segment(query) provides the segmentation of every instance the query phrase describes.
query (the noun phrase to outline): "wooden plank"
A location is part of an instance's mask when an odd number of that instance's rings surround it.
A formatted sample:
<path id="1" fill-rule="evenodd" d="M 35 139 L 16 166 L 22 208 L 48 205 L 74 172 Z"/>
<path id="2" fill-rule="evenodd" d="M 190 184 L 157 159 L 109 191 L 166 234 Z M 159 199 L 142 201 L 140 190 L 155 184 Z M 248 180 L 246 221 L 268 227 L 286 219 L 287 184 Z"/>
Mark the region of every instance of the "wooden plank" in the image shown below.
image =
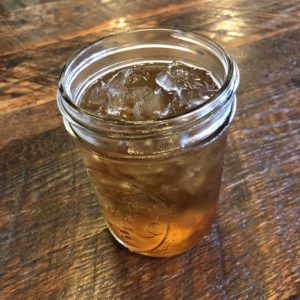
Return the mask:
<path id="1" fill-rule="evenodd" d="M 285 1 L 269 0 L 265 1 L 223 0 L 216 2 L 205 0 L 190 1 L 94 0 L 84 1 L 28 0 L 2 0 L 0 6 L 0 225 L 0 299 L 291 299 L 300 298 L 300 245 L 299 241 L 300 189 L 299 181 L 300 173 L 300 87 L 299 32 L 300 2 L 295 0 Z M 203 33 L 221 42 L 238 62 L 241 74 L 241 82 L 238 94 L 238 111 L 230 132 L 218 216 L 210 232 L 196 247 L 181 255 L 166 259 L 153 259 L 131 253 L 114 241 L 107 230 L 82 161 L 77 149 L 65 131 L 55 102 L 57 78 L 61 67 L 70 56 L 84 45 L 100 37 L 129 28 L 147 26 L 171 26 Z"/>

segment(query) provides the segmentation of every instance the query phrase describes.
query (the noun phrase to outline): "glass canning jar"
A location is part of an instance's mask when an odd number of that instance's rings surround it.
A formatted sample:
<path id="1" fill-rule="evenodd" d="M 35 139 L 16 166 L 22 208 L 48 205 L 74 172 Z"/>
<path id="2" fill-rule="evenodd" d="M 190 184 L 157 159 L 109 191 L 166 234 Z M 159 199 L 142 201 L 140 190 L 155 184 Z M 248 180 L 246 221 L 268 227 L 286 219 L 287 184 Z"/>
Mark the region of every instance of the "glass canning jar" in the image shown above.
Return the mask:
<path id="1" fill-rule="evenodd" d="M 60 76 L 57 98 L 59 108 L 62 114 L 65 127 L 79 147 L 109 230 L 120 243 L 132 251 L 151 256 L 170 256 L 178 254 L 194 246 L 209 229 L 216 211 L 219 194 L 223 162 L 228 130 L 235 114 L 236 104 L 235 94 L 239 81 L 239 74 L 237 66 L 224 49 L 213 41 L 201 35 L 178 30 L 164 29 L 143 29 L 110 36 L 93 43 L 79 52 L 65 65 Z M 139 63 L 156 62 L 170 62 L 178 59 L 208 69 L 220 85 L 219 91 L 209 102 L 179 115 L 158 120 L 136 121 L 114 120 L 93 115 L 80 107 L 81 94 L 103 74 L 121 67 Z"/>

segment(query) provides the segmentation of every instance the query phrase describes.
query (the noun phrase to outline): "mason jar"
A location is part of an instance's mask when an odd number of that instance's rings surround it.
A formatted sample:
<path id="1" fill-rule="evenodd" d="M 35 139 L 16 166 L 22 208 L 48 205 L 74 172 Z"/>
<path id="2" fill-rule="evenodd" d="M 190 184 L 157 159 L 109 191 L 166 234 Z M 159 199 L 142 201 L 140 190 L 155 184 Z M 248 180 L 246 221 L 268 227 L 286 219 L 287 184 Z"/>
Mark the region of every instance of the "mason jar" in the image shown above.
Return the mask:
<path id="1" fill-rule="evenodd" d="M 216 213 L 228 130 L 235 114 L 236 106 L 235 94 L 239 81 L 239 72 L 236 64 L 221 46 L 204 36 L 179 30 L 163 29 L 143 29 L 110 36 L 93 43 L 76 54 L 64 67 L 60 76 L 57 99 L 66 130 L 79 147 L 108 228 L 115 239 L 130 250 L 144 255 L 161 257 L 179 254 L 197 244 L 209 229 Z M 127 66 L 157 62 L 170 62 L 180 60 L 207 69 L 213 76 L 220 86 L 218 92 L 205 104 L 194 108 L 186 112 L 156 120 L 121 120 L 95 115 L 83 109 L 80 105 L 82 95 L 97 79 L 113 70 Z"/>

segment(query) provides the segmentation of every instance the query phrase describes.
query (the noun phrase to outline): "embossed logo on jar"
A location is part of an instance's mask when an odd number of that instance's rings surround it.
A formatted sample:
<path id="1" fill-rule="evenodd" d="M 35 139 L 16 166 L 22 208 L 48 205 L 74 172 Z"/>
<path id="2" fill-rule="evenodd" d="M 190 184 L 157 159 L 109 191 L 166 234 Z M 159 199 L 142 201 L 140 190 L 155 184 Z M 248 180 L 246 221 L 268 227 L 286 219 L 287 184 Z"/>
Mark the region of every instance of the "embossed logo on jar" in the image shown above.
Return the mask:
<path id="1" fill-rule="evenodd" d="M 93 170 L 89 169 L 88 172 L 92 179 L 100 202 L 101 207 L 109 228 L 113 235 L 122 243 L 127 247 L 133 250 L 144 252 L 150 251 L 161 245 L 165 239 L 169 230 L 169 214 L 166 206 L 160 198 L 154 195 L 144 191 L 135 186 L 130 182 L 116 182 L 114 178 L 110 178 L 107 174 L 104 176 Z"/>

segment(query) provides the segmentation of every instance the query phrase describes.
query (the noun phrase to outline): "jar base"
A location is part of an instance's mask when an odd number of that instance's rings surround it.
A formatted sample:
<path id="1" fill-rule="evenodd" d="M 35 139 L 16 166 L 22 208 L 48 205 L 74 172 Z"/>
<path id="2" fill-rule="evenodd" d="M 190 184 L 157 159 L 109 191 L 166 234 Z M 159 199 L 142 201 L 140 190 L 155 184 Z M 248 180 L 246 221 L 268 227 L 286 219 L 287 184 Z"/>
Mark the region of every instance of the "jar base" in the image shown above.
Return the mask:
<path id="1" fill-rule="evenodd" d="M 137 248 L 133 248 L 128 245 L 117 236 L 109 224 L 107 224 L 107 227 L 109 231 L 115 240 L 121 245 L 126 248 L 131 252 L 145 256 L 152 257 L 160 258 L 164 258 L 176 256 L 182 254 L 187 251 L 190 250 L 196 246 L 204 237 L 209 231 L 211 227 L 212 224 L 209 224 L 206 229 L 197 234 L 197 237 L 194 236 L 178 245 L 172 249 L 169 249 L 169 251 L 166 251 L 166 247 L 164 247 L 163 243 L 157 247 L 149 251 L 141 251 Z"/>

